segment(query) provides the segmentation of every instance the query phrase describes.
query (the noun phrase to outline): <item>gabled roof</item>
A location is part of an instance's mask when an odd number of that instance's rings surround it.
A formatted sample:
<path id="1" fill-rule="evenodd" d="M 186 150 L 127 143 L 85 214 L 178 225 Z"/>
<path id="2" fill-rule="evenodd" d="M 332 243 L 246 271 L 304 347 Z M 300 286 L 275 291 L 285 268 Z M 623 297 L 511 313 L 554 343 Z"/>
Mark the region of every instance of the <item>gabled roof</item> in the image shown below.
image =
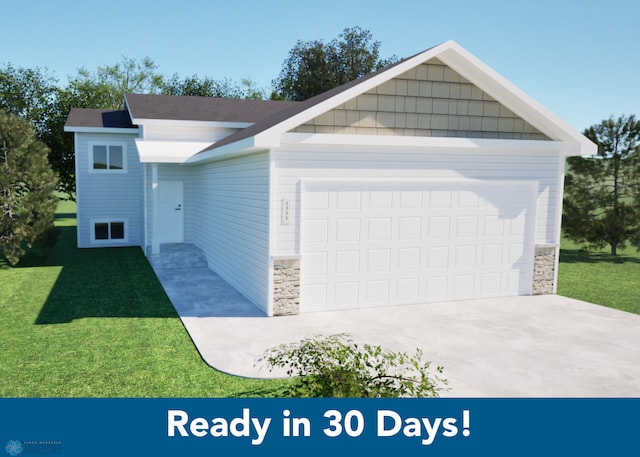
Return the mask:
<path id="1" fill-rule="evenodd" d="M 450 40 L 376 72 L 340 86 L 269 116 L 249 127 L 218 141 L 191 158 L 188 162 L 196 162 L 214 158 L 219 155 L 240 153 L 247 151 L 272 148 L 279 145 L 280 135 L 338 106 L 415 67 L 432 59 L 437 58 L 553 140 L 574 144 L 571 154 L 589 154 L 594 151 L 595 145 L 570 126 L 452 40 Z"/>
<path id="2" fill-rule="evenodd" d="M 266 100 L 253 100 L 191 96 L 154 95 L 150 94 L 127 94 L 124 99 L 133 123 L 142 123 L 142 120 L 167 120 L 242 123 L 252 124 L 265 118 L 272 116 L 297 104 L 293 102 L 289 102 Z"/>
<path id="3" fill-rule="evenodd" d="M 132 124 L 128 111 L 124 110 L 120 110 L 116 111 L 96 109 L 72 108 L 68 116 L 64 126 L 66 131 L 70 131 L 74 128 L 101 128 L 134 129 L 137 127 Z"/>

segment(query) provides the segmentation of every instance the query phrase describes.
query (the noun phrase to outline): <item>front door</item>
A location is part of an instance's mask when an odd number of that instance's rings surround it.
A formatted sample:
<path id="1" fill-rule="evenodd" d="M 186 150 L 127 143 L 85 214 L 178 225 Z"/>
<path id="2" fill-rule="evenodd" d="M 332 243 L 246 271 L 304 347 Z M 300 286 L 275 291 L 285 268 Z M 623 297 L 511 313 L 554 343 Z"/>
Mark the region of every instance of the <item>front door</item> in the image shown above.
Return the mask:
<path id="1" fill-rule="evenodd" d="M 158 214 L 157 223 L 158 239 L 160 243 L 184 243 L 184 214 L 183 191 L 183 181 L 160 181 L 158 184 Z"/>

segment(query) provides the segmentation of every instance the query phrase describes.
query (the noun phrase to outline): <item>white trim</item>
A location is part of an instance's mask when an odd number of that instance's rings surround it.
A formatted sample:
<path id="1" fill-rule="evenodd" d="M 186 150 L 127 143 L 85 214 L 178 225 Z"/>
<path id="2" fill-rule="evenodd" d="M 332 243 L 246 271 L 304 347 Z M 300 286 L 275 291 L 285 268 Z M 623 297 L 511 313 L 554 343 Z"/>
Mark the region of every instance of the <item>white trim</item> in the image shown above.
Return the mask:
<path id="1" fill-rule="evenodd" d="M 83 133 L 95 133 L 124 134 L 131 134 L 138 135 L 139 131 L 138 127 L 130 128 L 97 127 L 86 127 L 64 126 L 64 132 Z"/>
<path id="2" fill-rule="evenodd" d="M 581 154 L 589 154 L 596 151 L 597 146 L 556 115 L 458 44 L 452 41 L 445 43 L 450 45 L 437 56 L 441 61 L 449 66 L 454 70 L 526 121 L 550 137 L 558 140 L 578 143 L 582 151 Z"/>
<path id="3" fill-rule="evenodd" d="M 148 184 L 148 164 L 142 164 L 143 172 L 143 226 L 144 230 L 143 239 L 143 251 L 146 257 L 148 254 L 147 250 L 148 242 Z"/>
<path id="4" fill-rule="evenodd" d="M 191 157 L 212 144 L 211 142 L 177 141 L 146 140 L 135 138 L 135 143 L 141 163 L 184 163 Z"/>
<path id="5" fill-rule="evenodd" d="M 365 177 L 359 178 L 349 177 L 339 178 L 303 178 L 300 180 L 301 186 L 301 192 L 307 191 L 309 187 L 336 184 L 347 187 L 351 185 L 356 186 L 360 186 L 366 184 L 374 185 L 379 184 L 393 186 L 393 185 L 412 186 L 428 186 L 432 185 L 437 186 L 451 186 L 452 184 L 463 185 L 484 185 L 488 186 L 497 184 L 504 185 L 524 185 L 531 186 L 536 196 L 539 183 L 537 180 L 493 179 L 428 178 L 409 178 L 387 177 Z"/>
<path id="6" fill-rule="evenodd" d="M 127 143 L 120 141 L 104 140 L 106 141 L 89 141 L 88 144 L 89 151 L 88 152 L 88 170 L 90 174 L 126 174 L 128 170 Z M 95 146 L 103 146 L 107 147 L 107 160 L 109 160 L 109 149 L 113 146 L 118 146 L 122 148 L 123 169 L 95 169 L 93 157 Z"/>
<path id="7" fill-rule="evenodd" d="M 272 209 L 272 200 L 275 196 L 276 186 L 274 177 L 276 176 L 276 167 L 270 153 L 268 158 L 269 168 L 269 184 L 269 197 L 267 201 L 268 227 L 268 256 L 267 263 L 268 273 L 267 282 L 268 286 L 267 291 L 267 316 L 272 317 L 274 313 L 274 262 L 275 258 L 273 254 L 274 247 L 273 242 L 274 235 L 273 230 L 273 222 L 271 213 Z"/>
<path id="8" fill-rule="evenodd" d="M 163 119 L 141 118 L 132 118 L 132 124 L 152 126 L 180 127 L 192 127 L 235 128 L 240 129 L 249 127 L 255 123 L 249 122 L 239 122 L 217 121 L 180 120 L 172 119 Z"/>
<path id="9" fill-rule="evenodd" d="M 530 152 L 531 150 L 561 152 L 565 151 L 564 143 L 556 141 L 534 140 L 492 139 L 468 138 L 440 137 L 397 136 L 375 135 L 329 134 L 294 133 L 284 133 L 282 137 L 282 144 L 305 144 L 326 145 L 400 147 L 451 149 L 485 149 L 494 151 L 505 150 L 512 152 Z"/>
<path id="10" fill-rule="evenodd" d="M 160 245 L 157 228 L 158 224 L 159 198 L 158 200 L 158 164 L 156 163 L 151 164 L 152 168 L 152 227 L 153 231 L 152 238 L 152 254 L 159 254 L 160 250 Z"/>
<path id="11" fill-rule="evenodd" d="M 112 217 L 110 218 L 98 218 L 90 219 L 89 229 L 90 231 L 90 243 L 93 245 L 103 245 L 107 246 L 115 244 L 125 244 L 129 242 L 129 223 L 128 218 L 122 218 Z M 115 223 L 123 223 L 124 238 L 120 239 L 114 239 L 110 238 L 102 240 L 95 239 L 95 225 L 99 223 L 108 224 L 109 226 L 109 236 L 111 236 L 110 230 L 111 232 L 110 224 Z"/>
<path id="12" fill-rule="evenodd" d="M 75 192 L 76 214 L 76 246 L 81 246 L 81 230 L 85 227 L 81 227 L 84 225 L 81 216 L 80 208 L 81 208 L 81 192 L 79 192 L 79 185 L 80 167 L 78 157 L 78 144 L 79 142 L 78 135 L 73 135 L 74 147 L 74 152 Z"/>
<path id="13" fill-rule="evenodd" d="M 261 152 L 270 148 L 261 148 L 255 147 L 254 136 L 246 139 L 222 146 L 218 148 L 204 152 L 199 153 L 189 158 L 185 163 L 190 164 L 195 164 L 203 162 L 216 161 L 228 159 L 240 155 L 251 153 Z"/>
<path id="14" fill-rule="evenodd" d="M 564 185 L 565 180 L 566 158 L 561 156 L 559 159 L 558 172 L 559 172 L 557 188 L 558 189 L 557 194 L 555 222 L 556 226 L 554 231 L 556 246 L 554 271 L 553 292 L 555 294 L 557 293 L 560 247 L 562 238 L 562 223 L 563 207 Z"/>

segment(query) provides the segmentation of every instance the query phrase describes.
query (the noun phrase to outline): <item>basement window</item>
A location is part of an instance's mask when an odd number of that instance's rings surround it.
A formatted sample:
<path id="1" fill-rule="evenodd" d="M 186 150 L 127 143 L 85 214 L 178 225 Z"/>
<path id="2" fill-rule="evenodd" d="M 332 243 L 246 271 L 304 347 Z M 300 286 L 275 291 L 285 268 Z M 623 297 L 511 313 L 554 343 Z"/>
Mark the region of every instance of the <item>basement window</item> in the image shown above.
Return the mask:
<path id="1" fill-rule="evenodd" d="M 126 241 L 126 222 L 122 220 L 115 220 L 111 221 L 92 221 L 91 225 L 92 229 L 92 241 L 98 243 L 112 241 Z"/>

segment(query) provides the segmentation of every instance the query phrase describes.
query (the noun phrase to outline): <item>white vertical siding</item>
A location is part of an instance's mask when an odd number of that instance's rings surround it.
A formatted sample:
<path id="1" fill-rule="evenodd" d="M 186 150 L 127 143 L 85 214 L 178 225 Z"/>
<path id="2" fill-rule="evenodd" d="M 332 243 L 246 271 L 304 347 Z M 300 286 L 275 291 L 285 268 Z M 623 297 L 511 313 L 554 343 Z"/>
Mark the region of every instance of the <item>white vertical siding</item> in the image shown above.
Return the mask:
<path id="1" fill-rule="evenodd" d="M 194 211 L 192 234 L 193 242 L 205 251 L 211 269 L 217 273 L 240 292 L 268 313 L 269 255 L 269 153 L 261 153 L 248 156 L 196 166 L 191 169 L 189 201 Z"/>
<path id="2" fill-rule="evenodd" d="M 75 139 L 76 149 L 75 153 L 77 174 L 76 178 L 78 199 L 77 212 L 78 247 L 115 246 L 143 246 L 143 167 L 139 161 L 134 142 L 137 132 L 131 135 L 121 134 L 75 133 Z M 126 173 L 91 173 L 89 161 L 91 156 L 90 144 L 113 143 L 121 143 L 125 145 L 127 166 Z M 126 228 L 127 242 L 116 241 L 111 243 L 104 241 L 97 244 L 91 242 L 92 234 L 91 220 L 126 220 L 128 224 Z"/>
<path id="3" fill-rule="evenodd" d="M 558 168 L 558 153 L 546 151 L 481 153 L 476 151 L 449 150 L 445 151 L 391 150 L 387 148 L 321 146 L 285 145 L 272 153 L 274 167 L 271 203 L 271 218 L 273 242 L 272 255 L 282 255 L 299 254 L 300 181 L 305 178 L 348 178 L 416 179 L 435 180 L 450 179 L 539 181 L 536 203 L 535 243 L 557 243 L 557 213 L 559 175 L 563 172 Z M 291 219 L 288 225 L 281 224 L 281 199 L 289 199 Z"/>

